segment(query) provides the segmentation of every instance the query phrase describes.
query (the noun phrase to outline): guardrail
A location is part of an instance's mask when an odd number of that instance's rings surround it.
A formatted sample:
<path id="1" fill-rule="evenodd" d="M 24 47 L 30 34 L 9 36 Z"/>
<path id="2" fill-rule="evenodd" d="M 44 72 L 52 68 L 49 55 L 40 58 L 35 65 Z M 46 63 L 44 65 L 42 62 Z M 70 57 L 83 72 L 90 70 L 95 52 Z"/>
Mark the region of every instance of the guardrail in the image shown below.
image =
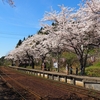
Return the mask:
<path id="1" fill-rule="evenodd" d="M 9 67 L 14 69 L 19 70 L 28 74 L 33 74 L 31 75 L 39 76 L 44 78 L 51 79 L 56 81 L 65 82 L 69 84 L 71 84 L 84 87 L 87 88 L 88 88 L 100 91 L 100 78 L 99 77 L 95 77 L 81 76 L 71 75 L 67 75 L 63 73 L 59 73 L 55 72 L 45 71 L 33 69 L 22 68 L 22 67 L 9 66 Z"/>

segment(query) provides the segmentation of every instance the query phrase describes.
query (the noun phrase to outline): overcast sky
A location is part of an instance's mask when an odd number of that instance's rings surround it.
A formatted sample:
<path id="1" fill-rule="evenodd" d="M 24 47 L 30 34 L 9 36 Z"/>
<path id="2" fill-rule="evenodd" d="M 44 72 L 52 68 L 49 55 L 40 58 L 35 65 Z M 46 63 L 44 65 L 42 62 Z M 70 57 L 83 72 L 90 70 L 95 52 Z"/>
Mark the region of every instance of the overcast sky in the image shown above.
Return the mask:
<path id="1" fill-rule="evenodd" d="M 16 7 L 13 8 L 6 3 L 3 3 L 2 0 L 0 0 L 0 57 L 4 56 L 9 53 L 9 51 L 13 50 L 14 49 L 16 45 L 20 38 L 21 39 L 23 40 L 23 38 L 29 36 L 27 35 L 32 35 L 37 33 L 41 26 L 40 25 L 40 21 L 43 17 L 46 11 L 50 11 L 51 6 L 54 10 L 60 11 L 58 5 L 62 5 L 63 4 L 65 6 L 74 8 L 78 9 L 78 4 L 82 1 L 80 0 L 14 0 L 15 2 Z"/>

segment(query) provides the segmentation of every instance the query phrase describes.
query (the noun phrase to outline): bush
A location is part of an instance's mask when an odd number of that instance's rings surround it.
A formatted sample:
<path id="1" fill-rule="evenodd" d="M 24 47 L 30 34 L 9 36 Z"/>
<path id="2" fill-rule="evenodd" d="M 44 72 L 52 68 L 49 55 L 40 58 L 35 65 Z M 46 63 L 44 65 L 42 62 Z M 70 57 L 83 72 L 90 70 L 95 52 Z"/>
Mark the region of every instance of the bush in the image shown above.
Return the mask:
<path id="1" fill-rule="evenodd" d="M 96 62 L 94 65 L 86 68 L 86 72 L 85 70 L 87 76 L 98 77 L 100 77 L 100 62 Z"/>

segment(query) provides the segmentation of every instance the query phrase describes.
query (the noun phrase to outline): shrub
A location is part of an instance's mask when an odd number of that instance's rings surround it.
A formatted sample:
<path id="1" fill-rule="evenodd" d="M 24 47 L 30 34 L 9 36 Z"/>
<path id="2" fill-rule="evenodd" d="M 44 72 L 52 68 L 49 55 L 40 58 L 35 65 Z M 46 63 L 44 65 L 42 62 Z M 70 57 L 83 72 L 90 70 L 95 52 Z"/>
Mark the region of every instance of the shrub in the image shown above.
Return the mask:
<path id="1" fill-rule="evenodd" d="M 85 69 L 87 70 L 85 71 L 87 76 L 96 77 L 100 77 L 100 67 L 97 67 L 93 66 L 95 67 L 92 66 Z"/>

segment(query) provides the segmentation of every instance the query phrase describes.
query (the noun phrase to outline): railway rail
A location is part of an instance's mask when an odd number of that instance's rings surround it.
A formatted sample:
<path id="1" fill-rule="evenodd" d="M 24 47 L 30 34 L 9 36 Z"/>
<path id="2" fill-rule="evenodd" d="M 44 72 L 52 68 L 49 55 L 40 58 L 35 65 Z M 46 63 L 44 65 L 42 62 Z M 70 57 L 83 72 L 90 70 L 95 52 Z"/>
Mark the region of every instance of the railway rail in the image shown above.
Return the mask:
<path id="1" fill-rule="evenodd" d="M 72 85 L 59 82 L 56 82 L 52 81 L 52 85 L 53 84 L 51 88 L 52 88 L 52 91 L 55 91 L 56 89 L 57 92 L 64 93 L 62 97 L 57 97 L 60 98 L 56 100 L 70 100 L 68 99 L 64 99 L 69 97 L 70 99 L 71 100 L 80 100 L 79 99 L 82 100 L 84 99 L 81 99 L 82 98 L 86 98 L 84 100 L 96 100 L 100 100 L 100 91 L 98 91 L 86 89 L 85 88 Z M 52 94 L 45 95 L 45 93 L 44 94 L 45 96 L 44 97 L 41 92 L 40 95 L 38 92 L 37 94 L 35 90 L 34 92 L 31 88 L 30 90 L 31 87 L 28 86 L 28 83 L 27 86 L 23 86 L 25 85 L 21 83 L 16 80 L 17 78 L 18 80 L 19 75 L 16 79 L 15 75 L 16 71 L 15 73 L 14 70 L 10 69 L 9 71 L 9 68 L 5 69 L 6 68 L 2 68 L 1 70 L 0 68 L 0 73 L 3 80 L 7 80 L 5 81 L 11 83 L 11 84 L 18 93 L 22 95 L 25 99 L 23 99 L 23 100 L 27 99 L 25 100 L 31 100 L 31 99 L 28 98 L 32 98 L 32 100 L 40 100 L 45 100 L 46 97 L 46 100 L 53 100 L 49 98 L 51 98 L 53 94 L 51 95 Z M 45 92 L 46 91 L 46 87 L 47 89 L 50 88 L 50 84 L 48 80 L 43 80 L 45 81 L 41 81 L 41 84 L 39 84 L 42 89 L 43 92 L 43 88 Z M 40 80 L 37 80 L 33 79 L 37 84 L 40 83 Z M 21 80 L 22 76 L 20 76 L 20 80 L 19 81 Z M 46 82 L 46 86 L 42 84 L 45 84 Z M 15 85 L 12 84 L 17 84 Z M 35 83 L 34 84 L 35 86 Z M 22 92 L 19 92 L 20 91 Z M 48 98 L 50 99 L 47 99 Z"/>
<path id="2" fill-rule="evenodd" d="M 13 87 L 1 76 L 0 77 L 3 81 L 4 83 L 5 84 L 13 91 L 19 95 L 20 99 L 18 100 L 26 100 L 24 96 L 20 93 Z"/>
<path id="3" fill-rule="evenodd" d="M 25 98 L 20 94 L 16 91 L 12 89 L 11 85 L 7 83 L 4 79 L 3 80 L 0 74 L 0 100 L 25 100 Z"/>
<path id="4" fill-rule="evenodd" d="M 18 82 L 14 79 L 12 78 L 8 75 L 2 71 L 0 69 L 0 76 L 2 80 L 6 83 L 8 87 L 13 89 L 22 99 L 23 100 L 31 99 L 32 98 L 34 100 L 41 100 L 41 96 L 37 94 L 35 94 L 37 93 L 27 88 Z M 17 87 L 14 86 L 16 85 L 11 84 L 12 81 L 13 83 L 17 85 Z M 7 79 L 6 79 L 2 76 L 6 76 Z M 10 82 L 10 81 L 11 81 L 11 82 Z"/>

